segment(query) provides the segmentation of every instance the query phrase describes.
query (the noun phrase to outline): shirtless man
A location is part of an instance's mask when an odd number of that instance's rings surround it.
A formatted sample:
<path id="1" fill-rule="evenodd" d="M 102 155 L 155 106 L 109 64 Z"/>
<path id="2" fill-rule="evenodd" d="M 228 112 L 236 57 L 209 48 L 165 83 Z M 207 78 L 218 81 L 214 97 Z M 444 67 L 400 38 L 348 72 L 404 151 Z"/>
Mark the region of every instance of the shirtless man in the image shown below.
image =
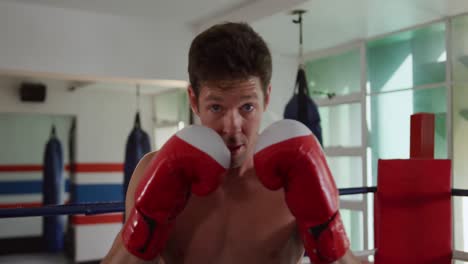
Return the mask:
<path id="1" fill-rule="evenodd" d="M 255 173 L 253 158 L 262 116 L 269 103 L 271 88 L 270 83 L 272 67 L 270 52 L 263 39 L 246 24 L 238 23 L 227 23 L 212 27 L 199 35 L 193 41 L 190 49 L 188 70 L 191 84 L 188 89 L 189 98 L 192 110 L 200 119 L 202 125 L 213 130 L 229 150 L 230 162 L 219 183 L 213 189 L 201 195 L 189 194 L 188 199 L 173 216 L 171 229 L 166 232 L 156 229 L 164 238 L 156 238 L 160 251 L 151 254 L 131 252 L 129 245 L 133 232 L 138 232 L 139 225 L 127 224 L 117 236 L 103 263 L 143 263 L 190 264 L 194 263 L 233 264 L 244 263 L 293 264 L 300 263 L 304 252 L 304 247 L 295 217 L 287 205 L 283 189 L 271 190 L 264 187 Z M 126 208 L 135 208 L 135 196 L 139 199 L 147 188 L 141 186 L 154 161 L 167 153 L 170 146 L 158 153 L 154 152 L 147 155 L 142 159 L 135 170 L 129 185 L 126 200 Z M 351 264 L 360 263 L 346 246 L 336 263 Z M 149 223 L 146 217 L 130 215 L 134 210 L 127 210 L 126 221 Z"/>

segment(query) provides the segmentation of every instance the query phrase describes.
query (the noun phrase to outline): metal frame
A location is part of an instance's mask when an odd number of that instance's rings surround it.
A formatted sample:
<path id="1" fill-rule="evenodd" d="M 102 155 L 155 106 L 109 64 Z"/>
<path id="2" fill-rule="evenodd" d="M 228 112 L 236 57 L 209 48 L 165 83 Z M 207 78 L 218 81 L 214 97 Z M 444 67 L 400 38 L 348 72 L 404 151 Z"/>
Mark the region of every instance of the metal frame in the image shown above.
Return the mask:
<path id="1" fill-rule="evenodd" d="M 452 97 L 453 93 L 452 84 L 452 66 L 453 60 L 452 55 L 451 36 L 452 38 L 451 29 L 452 31 L 451 22 L 450 18 L 445 21 L 446 32 L 445 30 L 446 59 L 446 77 L 446 87 L 447 107 L 451 107 L 450 112 L 448 108 L 447 111 L 446 127 L 448 132 L 447 135 L 447 142 L 448 140 L 447 149 L 448 157 L 451 161 L 453 158 L 453 135 L 452 137 L 453 129 L 452 125 L 453 123 L 452 119 L 453 113 L 452 115 L 453 108 L 452 104 L 453 102 Z M 455 248 L 456 243 L 455 234 L 455 217 L 452 217 L 452 244 Z M 451 206 L 452 206 L 452 212 L 455 212 L 455 203 L 453 198 Z M 451 170 L 451 188 L 453 188 L 453 176 L 453 170 Z M 457 256 L 454 254 L 454 258 Z"/>
<path id="2" fill-rule="evenodd" d="M 334 106 L 342 104 L 347 104 L 360 103 L 361 101 L 361 96 L 362 96 L 361 92 L 354 92 L 356 93 L 352 93 L 344 95 L 337 95 L 334 97 L 330 99 L 325 99 L 319 98 L 315 99 L 316 104 L 319 106 Z"/>
<path id="3" fill-rule="evenodd" d="M 367 55 L 366 42 L 363 40 L 360 44 L 360 66 L 361 74 L 360 78 L 361 82 L 361 126 L 361 143 L 363 148 L 362 163 L 362 168 L 363 178 L 362 186 L 366 186 L 369 181 L 369 177 L 367 167 L 367 149 L 368 143 L 367 132 L 369 128 L 367 126 L 367 99 L 366 95 L 367 89 Z M 369 213 L 369 211 L 373 212 L 372 204 L 372 200 L 369 199 L 369 195 L 364 195 L 364 199 L 365 211 L 363 218 L 364 236 L 364 250 L 370 249 L 374 246 L 369 243 L 370 239 L 373 241 L 373 225 L 371 226 L 370 224 L 373 219 L 373 214 Z M 370 229 L 372 232 L 369 232 Z"/>
<path id="4" fill-rule="evenodd" d="M 468 13 L 462 13 L 445 18 L 434 20 L 396 31 L 391 32 L 358 41 L 354 41 L 319 51 L 305 54 L 305 60 L 311 60 L 339 54 L 358 48 L 360 53 L 361 83 L 361 89 L 359 93 L 353 93 L 345 95 L 338 95 L 330 100 L 324 99 L 316 99 L 317 105 L 323 107 L 357 103 L 361 103 L 361 147 L 331 147 L 325 148 L 325 153 L 329 156 L 361 156 L 362 160 L 363 186 L 367 186 L 369 176 L 367 169 L 367 147 L 368 143 L 367 134 L 368 129 L 367 124 L 367 110 L 368 106 L 367 97 L 388 93 L 410 90 L 429 89 L 441 87 L 446 87 L 447 121 L 446 120 L 447 137 L 447 154 L 449 159 L 453 159 L 453 115 L 452 111 L 453 95 L 453 87 L 454 85 L 452 73 L 453 72 L 452 65 L 453 61 L 452 54 L 452 19 L 462 16 L 468 15 Z M 367 91 L 367 55 L 366 42 L 378 39 L 403 32 L 442 22 L 445 23 L 445 41 L 447 58 L 446 59 L 446 78 L 445 82 L 439 83 L 434 83 L 411 87 L 403 88 L 396 90 L 376 93 Z M 365 206 L 362 207 L 357 205 L 356 201 L 342 200 L 342 208 L 347 209 L 363 211 L 364 215 L 364 249 L 371 249 L 372 245 L 368 245 L 372 235 L 369 231 L 372 227 L 368 224 L 372 221 L 370 213 L 372 198 L 365 195 L 362 202 Z M 454 260 L 468 261 L 468 252 L 454 251 Z M 453 235 L 453 243 L 455 246 L 455 236 Z M 453 171 L 452 173 L 452 185 L 453 183 Z"/>
<path id="5" fill-rule="evenodd" d="M 324 150 L 325 154 L 330 157 L 351 156 L 362 156 L 365 151 L 365 147 L 359 146 L 361 147 L 342 147 L 338 146 L 340 147 L 326 147 Z M 361 185 L 364 186 L 366 185 Z"/>
<path id="6" fill-rule="evenodd" d="M 468 261 L 468 252 L 459 251 L 455 250 L 453 253 L 453 260 L 455 260 Z"/>
<path id="7" fill-rule="evenodd" d="M 420 90 L 437 88 L 444 87 L 447 85 L 447 82 L 442 82 L 438 83 L 433 83 L 421 85 L 419 85 L 411 87 L 400 88 L 398 89 L 388 91 L 376 92 L 369 92 L 365 95 L 372 96 L 387 94 L 392 93 L 405 91 L 409 91 Z"/>
<path id="8" fill-rule="evenodd" d="M 361 186 L 367 186 L 367 157 L 366 150 L 367 142 L 366 99 L 366 60 L 365 53 L 366 51 L 365 40 L 358 40 L 317 52 L 304 54 L 305 61 L 313 60 L 354 50 L 358 50 L 360 57 L 359 65 L 360 69 L 360 91 L 343 95 L 337 95 L 330 99 L 314 99 L 316 103 L 319 107 L 328 107 L 346 104 L 360 104 L 361 118 L 361 146 L 347 147 L 336 146 L 323 148 L 328 157 L 361 157 L 362 165 L 362 179 Z M 340 208 L 363 213 L 363 232 L 362 236 L 364 249 L 369 249 L 369 236 L 368 232 L 369 226 L 368 201 L 367 195 L 363 195 L 362 199 L 354 200 L 340 199 Z"/>

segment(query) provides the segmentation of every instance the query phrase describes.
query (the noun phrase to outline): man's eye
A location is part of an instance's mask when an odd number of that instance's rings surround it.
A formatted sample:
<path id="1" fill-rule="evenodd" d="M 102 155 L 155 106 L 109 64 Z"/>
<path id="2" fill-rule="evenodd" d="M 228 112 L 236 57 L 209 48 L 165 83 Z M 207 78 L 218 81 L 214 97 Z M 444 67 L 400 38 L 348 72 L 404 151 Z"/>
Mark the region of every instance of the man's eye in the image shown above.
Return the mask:
<path id="1" fill-rule="evenodd" d="M 219 105 L 211 105 L 209 109 L 213 112 L 216 113 L 221 111 L 221 106 Z"/>
<path id="2" fill-rule="evenodd" d="M 251 104 L 246 104 L 242 106 L 243 111 L 250 112 L 254 110 L 254 106 Z"/>

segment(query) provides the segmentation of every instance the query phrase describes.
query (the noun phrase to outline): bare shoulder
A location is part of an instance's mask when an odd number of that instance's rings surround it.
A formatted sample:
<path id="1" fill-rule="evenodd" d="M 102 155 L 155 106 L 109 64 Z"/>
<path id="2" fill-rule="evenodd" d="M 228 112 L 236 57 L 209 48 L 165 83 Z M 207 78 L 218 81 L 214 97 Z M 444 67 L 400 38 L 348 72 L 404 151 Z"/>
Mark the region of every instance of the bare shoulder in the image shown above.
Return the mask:
<path id="1" fill-rule="evenodd" d="M 154 158 L 157 155 L 158 151 L 154 151 L 154 152 L 147 153 L 139 162 L 136 167 L 133 173 L 129 184 L 129 189 L 131 185 L 133 188 L 135 184 L 139 182 L 144 173 L 144 172 L 150 163 Z"/>
<path id="2" fill-rule="evenodd" d="M 142 170 L 144 171 L 150 162 L 152 160 L 153 160 L 156 155 L 157 155 L 158 151 L 152 151 L 154 152 L 150 152 L 144 155 L 143 158 L 141 158 L 135 170 L 134 174 L 138 172 L 140 171 L 138 170 Z"/>
<path id="3" fill-rule="evenodd" d="M 133 207 L 134 203 L 134 196 L 135 190 L 142 178 L 146 169 L 150 163 L 155 157 L 157 155 L 158 151 L 154 151 L 149 153 L 148 153 L 141 159 L 140 160 L 135 169 L 130 180 L 127 191 L 127 195 L 125 203 L 125 207 L 128 209 Z M 130 210 L 126 210 L 126 214 L 130 212 Z M 125 216 L 128 217 L 128 215 Z"/>
<path id="4" fill-rule="evenodd" d="M 125 247 L 121 238 L 121 232 L 119 232 L 116 237 L 113 243 L 111 248 L 101 263 L 103 264 L 112 263 L 126 263 L 141 264 L 154 263 L 163 264 L 158 257 L 155 261 L 146 262 L 140 259 L 128 252 Z M 126 219 L 131 211 L 134 205 L 134 197 L 136 188 L 141 180 L 141 179 L 144 174 L 144 172 L 150 163 L 154 158 L 158 152 L 152 152 L 147 154 L 140 160 L 133 173 L 127 190 L 127 194 L 125 203 L 126 211 Z"/>
<path id="5" fill-rule="evenodd" d="M 341 259 L 336 262 L 336 264 L 365 264 L 370 263 L 364 260 L 361 260 L 354 255 L 350 249 L 346 252 L 346 253 Z"/>

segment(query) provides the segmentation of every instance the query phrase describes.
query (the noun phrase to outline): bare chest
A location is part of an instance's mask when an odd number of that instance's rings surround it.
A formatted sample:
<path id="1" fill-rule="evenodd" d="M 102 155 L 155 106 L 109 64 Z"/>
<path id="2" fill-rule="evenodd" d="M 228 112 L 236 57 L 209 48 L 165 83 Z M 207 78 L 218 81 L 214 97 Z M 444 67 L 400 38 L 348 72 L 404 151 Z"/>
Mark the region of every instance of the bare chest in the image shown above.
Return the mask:
<path id="1" fill-rule="evenodd" d="M 253 186 L 245 186 L 238 189 L 234 188 L 226 190 L 222 189 L 207 197 L 192 197 L 182 214 L 177 218 L 174 231 L 163 256 L 167 264 L 188 263 L 237 263 L 241 260 L 243 264 L 252 263 L 297 263 L 302 254 L 302 246 L 295 234 L 296 230 L 295 221 L 284 201 L 283 190 L 272 192 L 254 184 Z"/>

